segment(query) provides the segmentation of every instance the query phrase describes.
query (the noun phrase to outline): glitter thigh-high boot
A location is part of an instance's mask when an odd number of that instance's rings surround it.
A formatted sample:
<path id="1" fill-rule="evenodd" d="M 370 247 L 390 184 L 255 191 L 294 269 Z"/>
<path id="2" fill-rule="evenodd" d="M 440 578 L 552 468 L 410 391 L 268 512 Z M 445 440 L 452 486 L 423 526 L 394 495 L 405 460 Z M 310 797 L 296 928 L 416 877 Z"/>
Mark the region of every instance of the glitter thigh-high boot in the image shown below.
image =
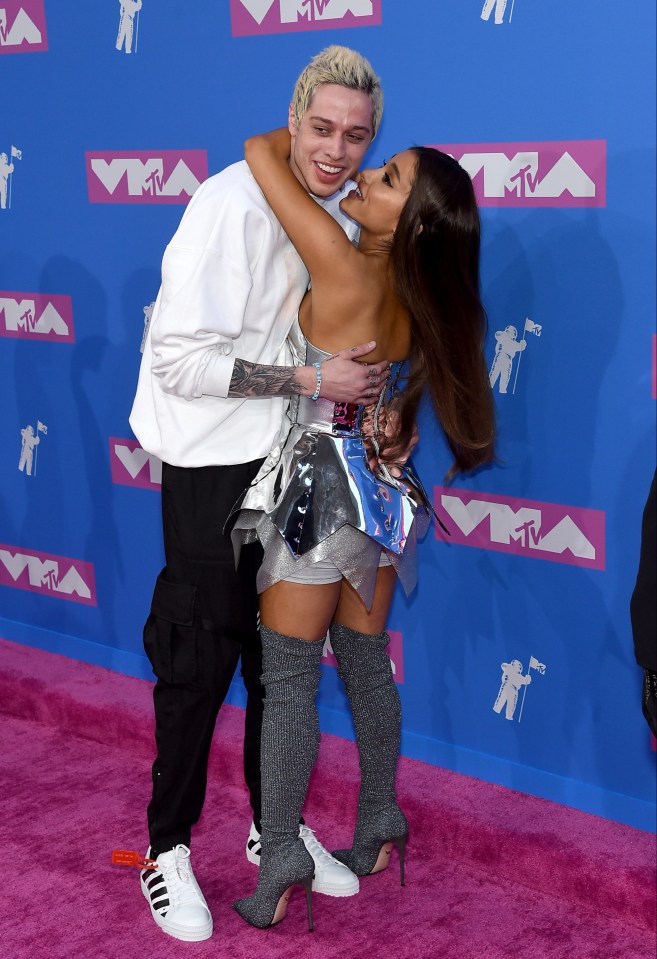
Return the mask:
<path id="1" fill-rule="evenodd" d="M 361 633 L 339 624 L 332 624 L 330 631 L 331 645 L 338 661 L 339 673 L 345 684 L 352 711 L 359 753 L 361 777 L 356 826 L 352 848 L 333 852 L 334 857 L 344 863 L 358 876 L 370 875 L 386 868 L 389 862 L 392 845 L 396 845 L 399 855 L 401 884 L 404 885 L 404 856 L 409 824 L 395 800 L 395 778 L 400 748 L 401 722 L 401 704 L 386 649 L 390 636 L 385 632 L 375 635 Z"/>
<path id="2" fill-rule="evenodd" d="M 299 822 L 311 772 L 317 757 L 320 738 L 319 724 L 315 700 L 319 683 L 323 642 L 309 642 L 262 627 L 264 703 L 261 745 L 262 802 L 262 851 L 259 878 L 255 894 L 234 903 L 234 907 L 247 922 L 262 929 L 284 918 L 290 887 L 299 883 L 306 891 L 309 929 L 313 929 L 311 894 L 314 866 L 313 860 L 299 837 Z"/>

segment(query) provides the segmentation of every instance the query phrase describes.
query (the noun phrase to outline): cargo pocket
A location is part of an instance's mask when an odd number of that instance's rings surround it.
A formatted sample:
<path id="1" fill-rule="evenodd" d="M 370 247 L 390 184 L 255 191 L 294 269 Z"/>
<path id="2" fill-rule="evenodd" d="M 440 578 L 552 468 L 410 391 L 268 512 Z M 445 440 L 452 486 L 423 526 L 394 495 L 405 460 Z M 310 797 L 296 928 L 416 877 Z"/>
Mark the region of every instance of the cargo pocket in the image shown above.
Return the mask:
<path id="1" fill-rule="evenodd" d="M 144 628 L 144 647 L 155 674 L 159 679 L 171 684 L 188 684 L 196 682 L 198 673 L 198 642 L 196 618 L 197 589 L 196 585 L 176 583 L 166 580 L 164 569 L 157 578 L 152 601 L 150 614 Z"/>

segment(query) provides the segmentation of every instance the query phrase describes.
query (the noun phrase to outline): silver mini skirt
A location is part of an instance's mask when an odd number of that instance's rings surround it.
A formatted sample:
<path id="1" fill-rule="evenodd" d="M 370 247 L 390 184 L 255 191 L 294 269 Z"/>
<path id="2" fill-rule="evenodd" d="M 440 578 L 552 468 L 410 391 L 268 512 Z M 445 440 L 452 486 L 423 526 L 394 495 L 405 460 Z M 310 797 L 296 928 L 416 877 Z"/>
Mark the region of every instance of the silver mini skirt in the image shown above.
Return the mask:
<path id="1" fill-rule="evenodd" d="M 420 483 L 409 466 L 402 467 L 400 476 L 393 476 L 384 468 L 376 474 L 369 468 L 364 424 L 370 420 L 376 438 L 378 410 L 401 391 L 405 364 L 392 364 L 391 374 L 375 410 L 356 405 L 299 397 L 292 401 L 287 420 L 276 443 L 244 497 L 231 534 L 238 561 L 241 545 L 259 540 L 264 550 L 264 560 L 257 576 L 259 592 L 317 562 L 328 560 L 336 566 L 361 596 L 367 608 L 371 607 L 381 554 L 384 550 L 408 595 L 415 586 L 417 577 L 416 542 L 427 530 L 431 508 Z M 306 363 L 328 356 L 308 343 Z"/>

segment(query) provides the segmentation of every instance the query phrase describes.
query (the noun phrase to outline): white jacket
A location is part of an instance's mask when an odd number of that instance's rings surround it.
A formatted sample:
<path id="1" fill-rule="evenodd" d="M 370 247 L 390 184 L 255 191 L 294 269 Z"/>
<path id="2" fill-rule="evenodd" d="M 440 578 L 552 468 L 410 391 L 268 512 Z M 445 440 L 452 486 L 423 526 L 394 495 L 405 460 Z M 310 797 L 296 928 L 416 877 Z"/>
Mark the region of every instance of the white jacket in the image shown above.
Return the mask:
<path id="1" fill-rule="evenodd" d="M 242 160 L 205 181 L 193 196 L 163 257 L 161 286 L 148 329 L 130 424 L 142 447 L 169 464 L 188 467 L 245 463 L 267 455 L 277 434 L 287 400 L 283 398 L 236 399 L 227 397 L 235 357 L 264 365 L 291 365 L 286 337 L 308 285 L 309 276 L 301 260 L 266 201 L 246 163 Z M 322 203 L 353 237 L 358 227 L 339 211 L 337 195 Z"/>

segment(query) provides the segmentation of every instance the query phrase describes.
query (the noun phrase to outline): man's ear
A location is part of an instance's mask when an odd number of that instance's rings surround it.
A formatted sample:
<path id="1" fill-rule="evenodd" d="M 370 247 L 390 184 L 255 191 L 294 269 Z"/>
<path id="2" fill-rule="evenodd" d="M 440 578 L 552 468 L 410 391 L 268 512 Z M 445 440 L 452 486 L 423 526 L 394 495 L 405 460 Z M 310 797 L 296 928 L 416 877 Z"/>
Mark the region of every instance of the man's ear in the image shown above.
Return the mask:
<path id="1" fill-rule="evenodd" d="M 294 115 L 292 104 L 290 104 L 288 112 L 288 128 L 290 135 L 294 138 L 297 134 L 297 125 L 295 120 Z"/>

